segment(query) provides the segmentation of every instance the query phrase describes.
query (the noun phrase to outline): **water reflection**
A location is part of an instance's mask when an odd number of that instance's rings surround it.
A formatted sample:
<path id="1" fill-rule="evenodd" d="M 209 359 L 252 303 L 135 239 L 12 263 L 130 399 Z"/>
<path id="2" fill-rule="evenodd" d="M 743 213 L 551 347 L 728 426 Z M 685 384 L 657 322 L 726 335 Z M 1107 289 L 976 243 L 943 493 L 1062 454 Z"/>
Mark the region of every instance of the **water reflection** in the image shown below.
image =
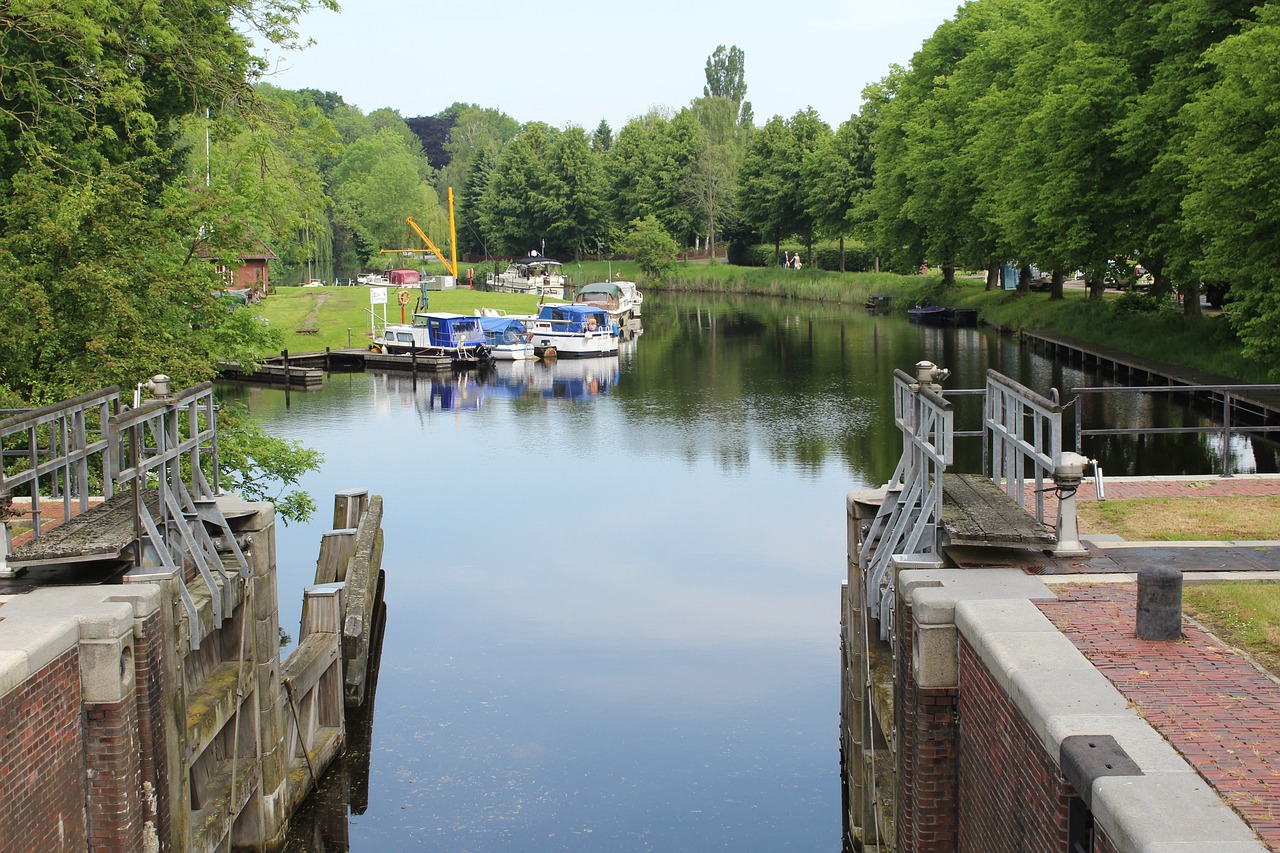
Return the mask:
<path id="1" fill-rule="evenodd" d="M 405 374 L 333 374 L 322 391 L 295 395 L 288 411 L 279 390 L 228 388 L 224 396 L 244 399 L 269 429 L 325 451 L 325 467 L 302 483 L 315 496 L 364 485 L 385 498 L 385 554 L 391 611 L 370 748 L 367 812 L 352 807 L 346 842 L 352 850 L 837 850 L 841 839 L 837 758 L 839 587 L 845 571 L 844 495 L 847 489 L 881 484 L 893 471 L 902 444 L 892 420 L 891 372 L 926 358 L 953 370 L 950 387 L 980 387 L 992 367 L 1042 392 L 1101 382 L 1030 354 L 988 332 L 914 327 L 898 316 L 870 316 L 862 310 L 755 299 L 647 296 L 644 334 L 612 358 L 500 367 L 491 374 L 412 378 Z M 1097 445 L 1107 473 L 1204 472 L 1215 451 L 1212 440 L 1150 436 Z M 293 591 L 310 582 L 323 520 L 279 530 L 281 623 L 297 622 Z M 1178 417 L 1159 400 L 1107 402 L 1098 417 Z M 975 400 L 960 400 L 956 408 L 972 428 L 982 410 Z M 1275 465 L 1275 450 L 1252 444 L 1256 465 Z M 956 447 L 974 471 L 982 451 Z"/>

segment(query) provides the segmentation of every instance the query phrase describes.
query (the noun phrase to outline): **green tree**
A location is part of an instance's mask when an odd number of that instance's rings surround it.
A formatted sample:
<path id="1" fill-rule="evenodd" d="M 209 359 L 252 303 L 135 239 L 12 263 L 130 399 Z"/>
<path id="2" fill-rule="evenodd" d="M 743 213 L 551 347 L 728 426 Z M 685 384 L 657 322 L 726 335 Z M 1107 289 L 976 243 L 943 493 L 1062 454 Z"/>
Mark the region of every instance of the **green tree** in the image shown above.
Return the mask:
<path id="1" fill-rule="evenodd" d="M 1191 188 L 1185 200 L 1185 226 L 1204 248 L 1194 270 L 1206 279 L 1231 281 L 1231 319 L 1249 356 L 1269 365 L 1280 365 L 1280 298 L 1274 282 L 1280 265 L 1280 250 L 1274 237 L 1280 227 L 1280 203 L 1273 189 L 1280 183 L 1280 123 L 1274 109 L 1280 98 L 1280 7 L 1266 4 L 1258 9 L 1258 20 L 1209 49 L 1206 56 L 1218 79 L 1185 109 L 1185 119 L 1192 128 L 1186 154 Z"/>
<path id="2" fill-rule="evenodd" d="M 605 216 L 604 186 L 598 158 L 591 150 L 587 136 L 581 128 L 571 127 L 559 133 L 548 150 L 548 171 L 546 188 L 540 203 L 540 215 L 545 223 L 544 232 L 548 251 L 560 256 L 580 257 L 593 240 L 601 234 Z"/>
<path id="3" fill-rule="evenodd" d="M 643 273 L 651 278 L 660 279 L 674 267 L 675 259 L 679 248 L 657 218 L 652 214 L 643 218 L 632 221 L 630 230 L 623 239 L 624 250 L 634 255 Z"/>
<path id="4" fill-rule="evenodd" d="M 735 117 L 744 124 L 750 124 L 751 110 L 750 103 L 745 101 L 747 86 L 745 82 L 745 53 L 735 45 L 726 49 L 724 45 L 719 45 L 707 60 L 705 67 L 706 84 L 703 89 L 703 96 L 707 98 L 725 98 L 733 103 Z"/>

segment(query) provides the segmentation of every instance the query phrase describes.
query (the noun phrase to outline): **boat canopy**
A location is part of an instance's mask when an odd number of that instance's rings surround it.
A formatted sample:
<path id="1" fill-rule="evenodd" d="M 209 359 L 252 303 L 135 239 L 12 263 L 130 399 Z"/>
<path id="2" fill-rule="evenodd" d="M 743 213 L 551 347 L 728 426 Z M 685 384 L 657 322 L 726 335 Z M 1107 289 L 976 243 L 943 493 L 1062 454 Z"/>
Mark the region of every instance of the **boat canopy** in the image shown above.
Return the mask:
<path id="1" fill-rule="evenodd" d="M 554 321 L 557 329 L 572 332 L 589 331 L 591 326 L 601 329 L 608 328 L 611 322 L 607 312 L 597 306 L 589 304 L 569 303 L 571 304 L 543 305 L 537 319 Z"/>
<path id="2" fill-rule="evenodd" d="M 604 296 L 617 297 L 621 291 L 621 287 L 617 284 L 613 282 L 596 282 L 584 285 L 579 292 L 579 298 L 586 296 L 599 294 Z"/>
<path id="3" fill-rule="evenodd" d="M 532 267 L 537 266 L 562 266 L 561 262 L 541 255 L 533 254 L 532 255 L 517 257 L 511 261 L 512 265 Z"/>
<path id="4" fill-rule="evenodd" d="M 480 318 L 480 324 L 482 329 L 487 332 L 494 332 L 499 333 L 512 331 L 518 334 L 525 333 L 527 330 L 523 322 L 518 319 L 510 317 L 492 317 L 484 316 Z"/>

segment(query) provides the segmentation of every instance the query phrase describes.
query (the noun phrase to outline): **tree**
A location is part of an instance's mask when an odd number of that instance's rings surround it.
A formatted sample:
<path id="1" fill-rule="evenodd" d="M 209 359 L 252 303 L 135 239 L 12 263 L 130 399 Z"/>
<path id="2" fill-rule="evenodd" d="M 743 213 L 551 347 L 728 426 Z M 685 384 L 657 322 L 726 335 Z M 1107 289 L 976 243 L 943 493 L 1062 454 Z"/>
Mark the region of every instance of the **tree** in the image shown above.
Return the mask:
<path id="1" fill-rule="evenodd" d="M 591 149 L 598 153 L 605 153 L 612 147 L 613 139 L 613 135 L 612 130 L 607 120 L 602 119 L 592 135 L 591 142 Z"/>
<path id="2" fill-rule="evenodd" d="M 632 220 L 631 229 L 624 239 L 624 250 L 634 255 L 642 271 L 647 276 L 660 279 L 673 268 L 678 246 L 655 216 L 649 215 L 642 219 Z"/>
<path id="3" fill-rule="evenodd" d="M 541 203 L 541 216 L 546 224 L 544 230 L 548 250 L 558 255 L 579 257 L 599 234 L 605 217 L 604 186 L 598 160 L 591 150 L 586 135 L 581 128 L 570 127 L 560 133 L 552 143 L 548 152 L 548 181 Z"/>
<path id="4" fill-rule="evenodd" d="M 1191 130 L 1185 157 L 1191 185 L 1184 204 L 1186 229 L 1203 247 L 1203 256 L 1193 267 L 1203 279 L 1231 281 L 1232 300 L 1231 320 L 1244 344 L 1245 354 L 1269 365 L 1280 365 L 1280 299 L 1274 283 L 1280 264 L 1280 250 L 1274 237 L 1280 227 L 1280 206 L 1273 188 L 1280 182 L 1280 123 L 1274 114 L 1280 91 L 1280 6 L 1261 5 L 1257 21 L 1209 49 L 1206 56 L 1218 79 L 1186 108 L 1184 118 Z M 1272 375 L 1280 375 L 1280 369 L 1272 367 Z"/>
<path id="5" fill-rule="evenodd" d="M 805 241 L 811 263 L 815 220 L 808 207 L 803 180 L 803 164 L 832 132 L 811 107 L 798 112 L 789 121 L 776 116 L 753 136 L 748 146 L 741 171 L 738 204 L 743 216 L 762 234 L 774 243 L 775 255 L 779 256 L 781 240 L 797 234 Z"/>
<path id="6" fill-rule="evenodd" d="M 551 180 L 549 150 L 557 132 L 539 121 L 525 126 L 520 132 L 502 151 L 490 174 L 480 203 L 479 220 L 493 252 L 509 255 L 524 254 L 532 248 L 540 248 L 548 227 L 542 202 L 545 197 Z"/>
<path id="7" fill-rule="evenodd" d="M 855 115 L 840 126 L 834 135 L 824 137 L 802 165 L 806 208 L 820 234 L 838 238 L 840 250 L 840 271 L 845 272 L 844 243 L 846 235 L 853 233 L 856 221 L 855 212 L 872 186 L 871 159 L 871 145 L 868 132 L 869 122 Z"/>
<path id="8" fill-rule="evenodd" d="M 707 60 L 705 68 L 706 84 L 703 90 L 703 95 L 708 98 L 717 97 L 726 98 L 733 103 L 735 116 L 745 123 L 749 123 L 751 112 L 750 104 L 744 100 L 747 88 L 745 81 L 745 56 L 743 51 L 735 45 L 726 50 L 725 45 L 719 45 Z"/>

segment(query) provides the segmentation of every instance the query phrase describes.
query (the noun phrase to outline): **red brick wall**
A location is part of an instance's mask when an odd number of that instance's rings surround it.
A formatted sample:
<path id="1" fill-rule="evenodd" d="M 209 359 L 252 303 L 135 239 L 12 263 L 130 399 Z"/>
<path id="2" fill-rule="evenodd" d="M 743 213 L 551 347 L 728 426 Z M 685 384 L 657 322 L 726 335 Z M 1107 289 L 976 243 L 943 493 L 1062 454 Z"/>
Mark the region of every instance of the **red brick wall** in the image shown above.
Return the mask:
<path id="1" fill-rule="evenodd" d="M 131 694 L 119 703 L 98 703 L 85 705 L 85 761 L 86 765 L 85 804 L 87 808 L 90 849 L 96 851 L 130 851 L 142 848 L 139 795 L 141 785 L 137 736 L 137 705 Z"/>
<path id="2" fill-rule="evenodd" d="M 0 810 L 0 844 L 7 849 L 26 851 L 87 849 L 85 818 L 85 774 L 82 761 L 84 747 L 81 711 L 81 689 L 78 652 L 74 647 L 0 698 Z"/>
<path id="3" fill-rule="evenodd" d="M 958 761 L 957 690 L 921 690 L 912 679 L 912 613 L 899 596 L 895 618 L 899 646 L 895 656 L 899 688 L 895 691 L 895 714 L 898 738 L 897 763 L 897 836 L 899 853 L 953 853 L 957 848 Z"/>
<path id="4" fill-rule="evenodd" d="M 160 614 L 156 613 L 143 622 L 134 643 L 135 679 L 140 756 L 140 770 L 142 783 L 150 782 L 153 787 L 154 805 L 146 802 L 142 803 L 142 821 L 153 820 L 161 853 L 172 850 L 169 834 L 171 823 L 171 809 L 164 719 L 165 671 L 162 658 L 163 646 L 163 625 Z"/>
<path id="5" fill-rule="evenodd" d="M 960 752 L 959 849 L 960 853 L 1014 853 L 1018 851 L 1065 851 L 1067 847 L 1067 809 L 1074 790 L 1061 776 L 1055 761 L 1046 755 L 1030 727 L 965 639 L 961 636 L 959 662 L 959 746 Z"/>

